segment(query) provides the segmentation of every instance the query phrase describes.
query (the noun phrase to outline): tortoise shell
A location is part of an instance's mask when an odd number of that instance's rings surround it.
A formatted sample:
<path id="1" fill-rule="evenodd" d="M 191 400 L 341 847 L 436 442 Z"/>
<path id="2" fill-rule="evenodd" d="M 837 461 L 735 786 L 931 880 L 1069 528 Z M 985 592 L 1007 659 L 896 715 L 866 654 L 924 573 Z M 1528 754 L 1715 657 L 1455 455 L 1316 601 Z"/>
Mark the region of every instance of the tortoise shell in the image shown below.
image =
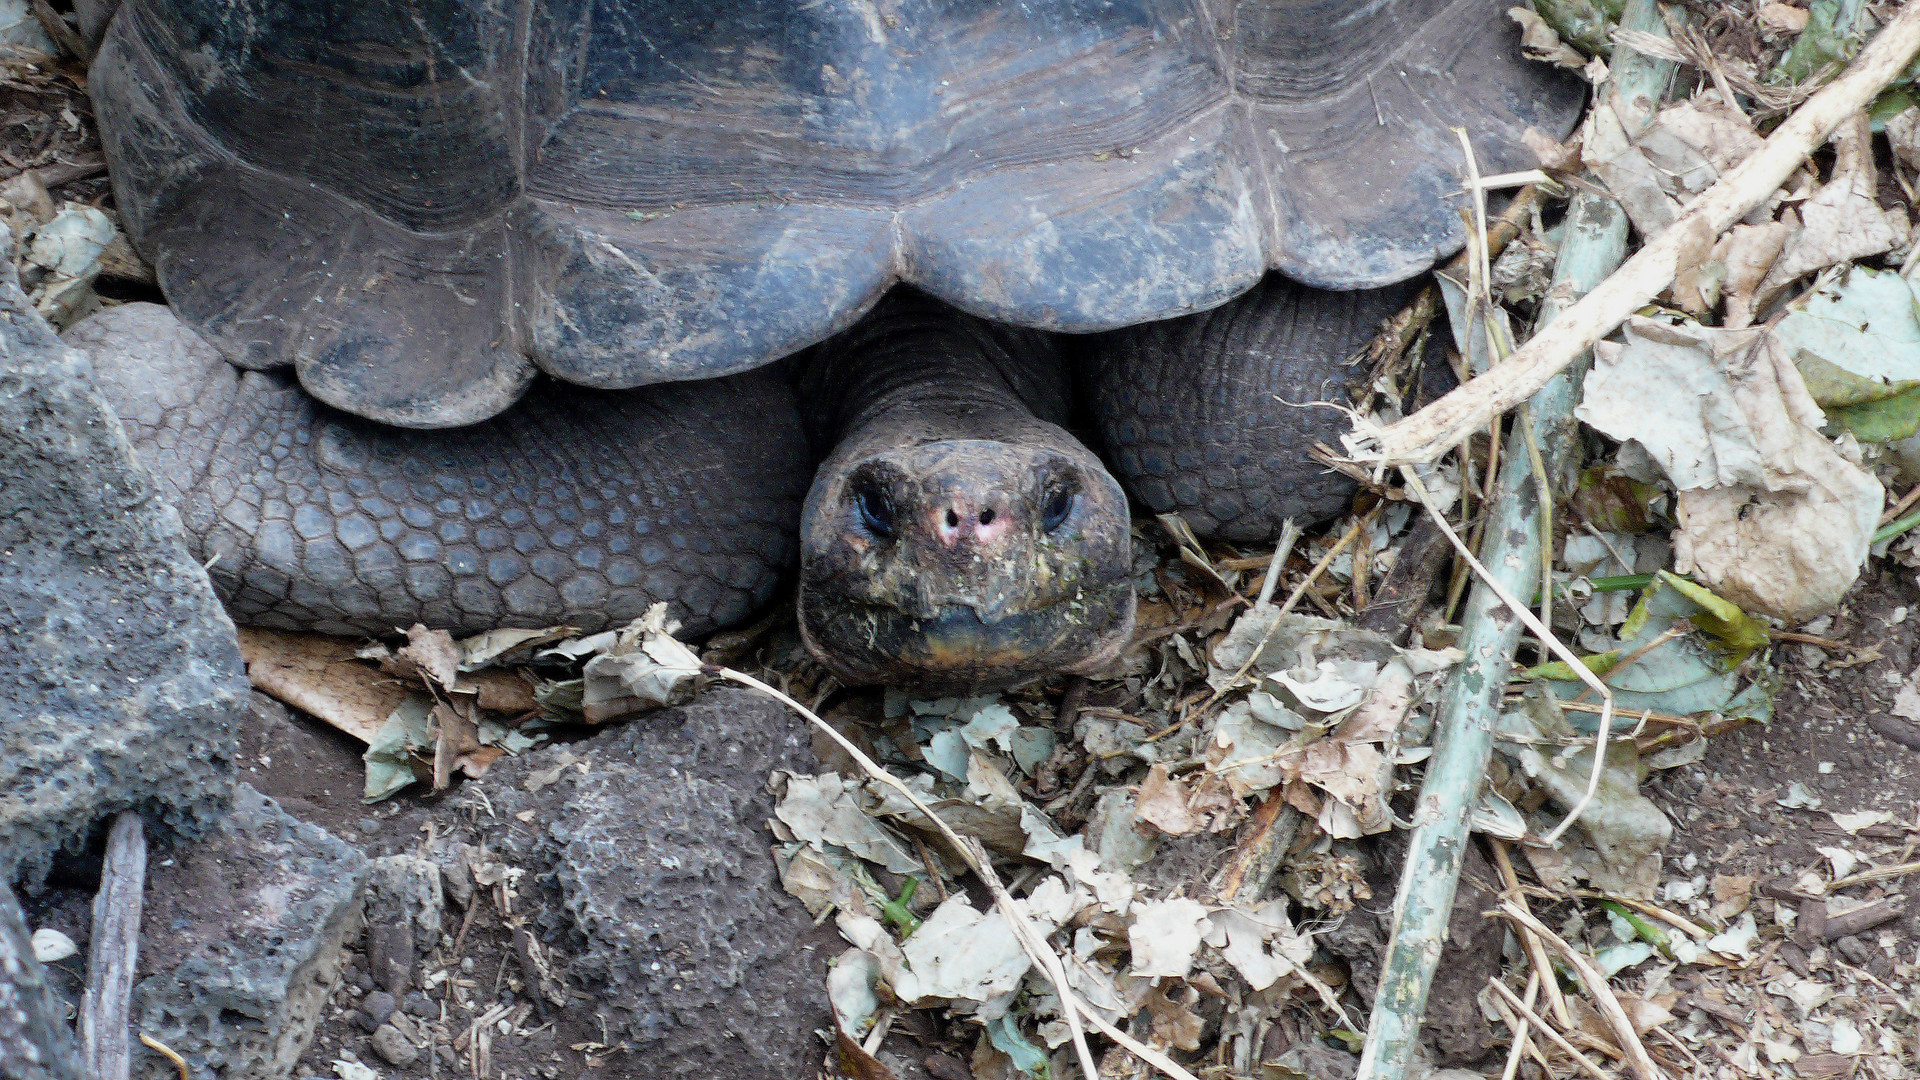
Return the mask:
<path id="1" fill-rule="evenodd" d="M 1449 127 L 1466 128 L 1488 172 L 1532 165 L 1522 133 L 1565 134 L 1583 102 L 1577 81 L 1522 59 L 1505 0 L 1026 0 L 126 0 L 92 69 L 92 84 L 122 219 L 178 312 L 242 367 L 291 366 L 315 397 L 351 413 L 412 428 L 468 425 L 507 408 L 540 370 L 572 383 L 611 388 L 718 376 L 772 361 L 847 327 L 895 282 L 909 282 L 974 314 L 1020 325 L 1080 333 L 1170 317 L 1220 304 L 1274 269 L 1309 285 L 1350 289 L 1404 280 L 1463 244 L 1460 147 Z"/>

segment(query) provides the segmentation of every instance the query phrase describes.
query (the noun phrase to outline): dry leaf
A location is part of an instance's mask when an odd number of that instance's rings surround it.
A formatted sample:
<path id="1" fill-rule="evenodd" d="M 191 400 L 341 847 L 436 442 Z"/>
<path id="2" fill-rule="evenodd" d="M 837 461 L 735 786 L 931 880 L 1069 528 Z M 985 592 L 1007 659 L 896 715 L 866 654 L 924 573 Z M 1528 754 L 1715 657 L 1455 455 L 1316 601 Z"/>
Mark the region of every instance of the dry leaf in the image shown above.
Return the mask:
<path id="1" fill-rule="evenodd" d="M 1722 291 L 1726 306 L 1723 324 L 1727 329 L 1742 329 L 1752 324 L 1755 313 L 1755 294 L 1790 239 L 1800 228 L 1798 216 L 1789 210 L 1780 220 L 1757 225 L 1738 224 L 1716 243 L 1710 259 L 1724 268 Z"/>
<path id="2" fill-rule="evenodd" d="M 409 689 L 371 666 L 356 659 L 356 644 L 348 639 L 239 626 L 236 634 L 253 686 L 365 743 L 370 743 L 386 720 L 410 694 Z"/>
<path id="3" fill-rule="evenodd" d="M 1625 325 L 1626 344 L 1600 343 L 1576 416 L 1621 441 L 1638 441 L 1679 490 L 1674 553 L 1678 572 L 1697 572 L 1709 588 L 1744 609 L 1800 623 L 1832 608 L 1857 576 L 1885 498 L 1877 481 L 1839 456 L 1818 430 L 1826 419 L 1811 399 L 1795 366 L 1762 330 L 1726 331 L 1635 317 Z"/>
<path id="4" fill-rule="evenodd" d="M 1876 199 L 1877 176 L 1873 161 L 1870 124 L 1864 112 L 1839 126 L 1831 140 L 1837 154 L 1832 178 L 1799 207 L 1802 229 L 1788 242 L 1758 291 L 1760 304 L 1803 275 L 1831 266 L 1887 252 L 1906 243 L 1912 226 L 1904 211 L 1882 211 Z"/>
<path id="5" fill-rule="evenodd" d="M 1805 29 L 1809 16 L 1809 10 L 1775 0 L 1761 6 L 1757 13 L 1760 20 L 1772 29 L 1788 33 L 1798 34 Z"/>

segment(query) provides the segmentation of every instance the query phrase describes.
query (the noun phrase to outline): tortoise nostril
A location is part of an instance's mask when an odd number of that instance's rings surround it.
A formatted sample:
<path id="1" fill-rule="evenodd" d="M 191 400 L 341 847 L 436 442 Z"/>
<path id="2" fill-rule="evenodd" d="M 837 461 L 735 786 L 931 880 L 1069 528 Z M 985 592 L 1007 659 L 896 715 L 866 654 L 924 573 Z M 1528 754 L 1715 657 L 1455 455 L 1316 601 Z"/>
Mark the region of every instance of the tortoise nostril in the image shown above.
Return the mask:
<path id="1" fill-rule="evenodd" d="M 957 514 L 953 509 L 949 508 L 946 512 L 945 517 L 946 524 L 950 529 L 959 526 L 959 518 Z"/>
<path id="2" fill-rule="evenodd" d="M 990 525 L 993 521 L 995 517 L 995 513 L 993 509 L 989 508 L 981 511 L 978 520 L 981 525 Z"/>

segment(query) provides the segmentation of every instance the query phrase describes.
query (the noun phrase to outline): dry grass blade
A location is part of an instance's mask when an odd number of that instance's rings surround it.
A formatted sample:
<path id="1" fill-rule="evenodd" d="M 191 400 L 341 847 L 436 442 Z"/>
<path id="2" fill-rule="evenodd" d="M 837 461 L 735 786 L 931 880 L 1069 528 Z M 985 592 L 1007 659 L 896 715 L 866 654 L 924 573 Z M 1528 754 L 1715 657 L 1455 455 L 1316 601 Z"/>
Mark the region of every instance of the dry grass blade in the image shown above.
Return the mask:
<path id="1" fill-rule="evenodd" d="M 1528 955 L 1535 973 L 1543 979 L 1551 1009 L 1562 1026 L 1573 1027 L 1571 1016 L 1557 982 L 1549 955 L 1540 939 L 1524 929 L 1517 934 Z M 1526 906 L 1521 886 L 1509 855 L 1510 845 L 1502 841 L 1496 841 L 1491 845 L 1496 868 L 1501 877 L 1507 895 L 1522 906 Z"/>
<path id="2" fill-rule="evenodd" d="M 1489 979 L 1489 984 L 1522 1019 L 1537 1028 L 1573 1059 L 1582 1069 L 1597 1080 L 1614 1080 L 1609 1075 L 1525 1004 L 1508 988 L 1497 979 Z M 1523 1037 L 1520 1033 L 1516 1033 L 1516 1039 Z"/>
<path id="3" fill-rule="evenodd" d="M 1554 949 L 1576 973 L 1611 1030 L 1628 1066 L 1640 1080 L 1666 1080 L 1666 1075 L 1648 1054 L 1633 1025 L 1605 978 L 1586 957 L 1525 910 L 1511 901 L 1503 901 L 1500 910 L 1508 919 L 1536 934 Z"/>
<path id="4" fill-rule="evenodd" d="M 1762 147 L 1705 191 L 1669 226 L 1588 294 L 1541 329 L 1506 362 L 1464 384 L 1416 414 L 1380 430 L 1358 430 L 1347 438 L 1349 452 L 1358 460 L 1389 467 L 1432 461 L 1456 446 L 1498 414 L 1514 408 L 1673 281 L 1683 253 L 1708 244 L 1772 194 L 1839 125 L 1865 108 L 1920 50 L 1920 3 L 1903 6 L 1840 77 L 1811 97 L 1768 137 Z"/>

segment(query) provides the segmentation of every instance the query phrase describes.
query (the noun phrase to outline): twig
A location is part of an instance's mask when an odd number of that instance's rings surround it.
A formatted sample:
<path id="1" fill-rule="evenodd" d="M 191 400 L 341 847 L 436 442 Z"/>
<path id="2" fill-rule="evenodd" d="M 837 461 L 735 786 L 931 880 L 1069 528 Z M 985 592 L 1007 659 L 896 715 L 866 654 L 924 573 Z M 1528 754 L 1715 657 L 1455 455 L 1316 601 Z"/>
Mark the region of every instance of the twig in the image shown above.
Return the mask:
<path id="1" fill-rule="evenodd" d="M 1859 113 L 1902 71 L 1920 49 L 1920 4 L 1907 4 L 1898 11 L 1840 77 L 1811 97 L 1770 135 L 1762 146 L 1687 206 L 1677 219 L 1585 297 L 1553 319 L 1504 363 L 1462 385 L 1410 417 L 1373 432 L 1358 431 L 1347 438 L 1350 453 L 1381 468 L 1432 461 L 1488 424 L 1489 419 L 1520 404 L 1604 336 L 1671 284 L 1684 258 L 1714 240 L 1768 198 L 1840 124 Z"/>
<path id="2" fill-rule="evenodd" d="M 1528 439 L 1508 439 L 1507 460 L 1486 531 L 1498 579 L 1484 575 L 1468 597 L 1459 645 L 1466 655 L 1450 677 L 1437 721 L 1435 748 L 1414 813 L 1415 827 L 1395 903 L 1393 927 L 1359 1068 L 1359 1080 L 1399 1080 L 1408 1075 L 1416 1054 L 1420 1022 L 1446 935 L 1468 833 L 1467 815 L 1482 785 L 1492 755 L 1494 722 L 1522 629 L 1528 622 L 1542 626 L 1543 644 L 1552 637 L 1521 601 L 1501 597 L 1532 596 L 1541 586 L 1540 496 L 1559 487 L 1579 440 L 1571 409 L 1577 397 L 1576 372 L 1546 380 L 1528 407 L 1543 466 L 1552 471 L 1547 484 L 1535 483 Z M 1607 275 L 1625 253 L 1625 214 L 1607 199 L 1582 191 L 1571 202 L 1552 289 L 1542 307 L 1543 320 Z M 1615 75 L 1657 85 L 1654 66 L 1616 56 Z M 1622 20 L 1658 25 L 1654 0 L 1632 0 Z M 1493 413 L 1520 403 L 1524 394 L 1476 420 L 1482 426 Z M 1435 519 L 1457 546 L 1451 527 Z"/>
<path id="3" fill-rule="evenodd" d="M 129 1018 L 130 996 L 137 966 L 147 852 L 143 824 L 138 814 L 130 811 L 119 814 L 110 829 L 100 888 L 94 900 L 88 986 L 84 996 L 81 1023 L 87 1076 L 92 1080 L 127 1080 L 130 1067 Z"/>
<path id="4" fill-rule="evenodd" d="M 141 1033 L 139 1037 L 142 1044 L 165 1057 L 175 1065 L 181 1080 L 190 1080 L 189 1067 L 182 1056 L 165 1044 L 145 1033 Z"/>
<path id="5" fill-rule="evenodd" d="M 1665 1074 L 1647 1053 L 1623 1008 L 1604 977 L 1587 958 L 1517 904 L 1503 900 L 1500 910 L 1507 918 L 1529 929 L 1554 948 L 1574 971 L 1613 1032 L 1616 1043 L 1625 1056 L 1625 1062 L 1640 1080 L 1665 1080 Z"/>
<path id="6" fill-rule="evenodd" d="M 1518 1012 L 1523 1020 L 1529 1021 L 1566 1053 L 1585 1071 L 1597 1080 L 1614 1080 L 1611 1076 L 1575 1047 L 1555 1029 L 1543 1020 L 1496 978 L 1491 978 L 1488 983 L 1508 1004 Z"/>
<path id="7" fill-rule="evenodd" d="M 1270 602 L 1286 559 L 1299 539 L 1302 530 L 1289 518 L 1283 521 L 1281 534 L 1269 564 L 1255 603 L 1255 608 L 1265 608 Z"/>
<path id="8" fill-rule="evenodd" d="M 1547 991 L 1549 1004 L 1555 1016 L 1563 1026 L 1570 1028 L 1575 1026 L 1556 980 L 1550 958 L 1542 941 L 1523 929 L 1518 936 L 1529 957 L 1536 974 L 1542 978 Z M 1495 840 L 1491 845 L 1495 864 L 1508 894 L 1524 907 L 1524 895 L 1510 859 L 1508 842 Z"/>
<path id="9" fill-rule="evenodd" d="M 1533 1022 L 1523 1018 L 1515 1018 L 1512 1022 L 1513 1037 L 1505 1066 L 1500 1080 L 1515 1080 L 1521 1057 L 1532 1046 L 1528 1035 Z M 1530 1010 L 1537 997 L 1541 983 L 1539 970 L 1532 970 L 1523 997 L 1524 1005 Z"/>

